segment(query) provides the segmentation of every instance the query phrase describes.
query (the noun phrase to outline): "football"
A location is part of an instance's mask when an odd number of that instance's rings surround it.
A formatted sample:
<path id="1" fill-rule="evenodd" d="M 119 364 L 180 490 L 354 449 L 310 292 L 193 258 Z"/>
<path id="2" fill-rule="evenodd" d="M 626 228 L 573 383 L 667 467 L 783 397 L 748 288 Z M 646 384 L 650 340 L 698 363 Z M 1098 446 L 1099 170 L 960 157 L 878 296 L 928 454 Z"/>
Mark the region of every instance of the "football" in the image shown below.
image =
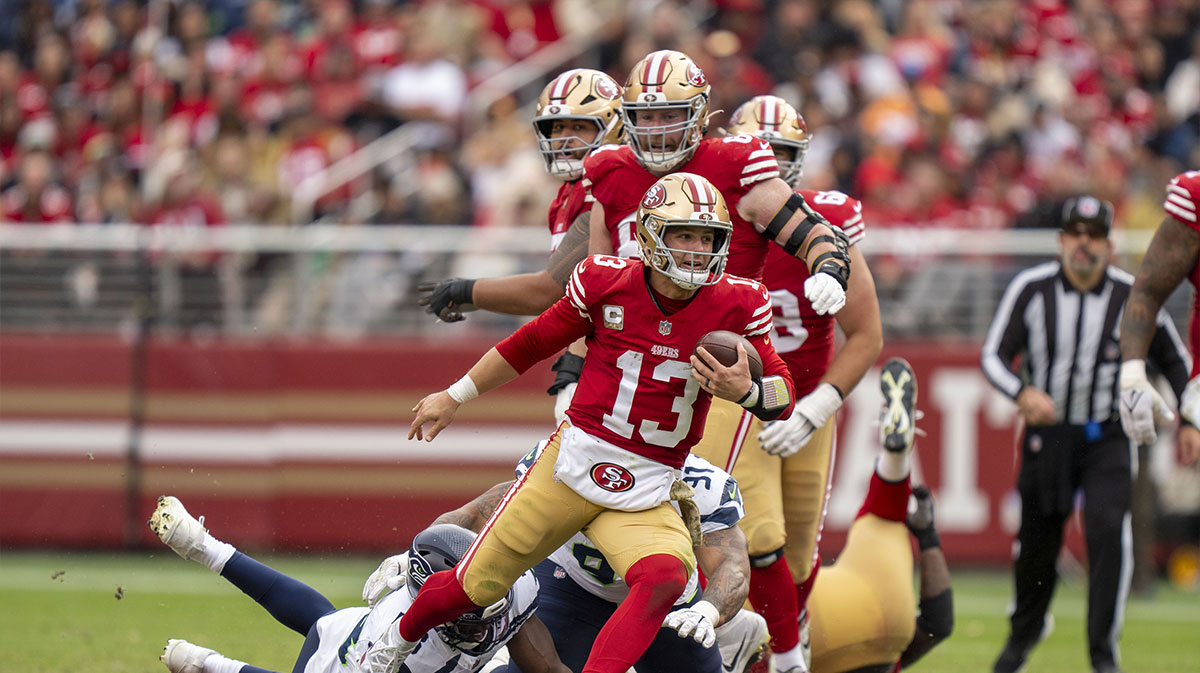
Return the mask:
<path id="1" fill-rule="evenodd" d="M 744 337 L 731 331 L 723 330 L 717 330 L 704 334 L 696 344 L 695 348 L 703 347 L 724 366 L 732 366 L 737 362 L 738 356 L 736 346 L 740 341 L 746 351 L 751 377 L 756 379 L 762 376 L 763 368 L 761 359 L 755 347 Z"/>

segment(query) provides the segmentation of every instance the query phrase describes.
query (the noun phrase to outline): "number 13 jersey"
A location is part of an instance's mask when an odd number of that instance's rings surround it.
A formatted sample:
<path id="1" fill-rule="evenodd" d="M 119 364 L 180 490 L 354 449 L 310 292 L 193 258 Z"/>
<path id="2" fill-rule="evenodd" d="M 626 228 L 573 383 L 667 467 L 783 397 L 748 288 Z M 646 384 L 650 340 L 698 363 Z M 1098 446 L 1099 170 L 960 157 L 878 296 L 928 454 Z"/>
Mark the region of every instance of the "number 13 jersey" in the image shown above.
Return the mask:
<path id="1" fill-rule="evenodd" d="M 764 287 L 758 282 L 723 274 L 716 284 L 701 287 L 686 306 L 666 316 L 652 296 L 646 277 L 649 272 L 640 260 L 595 255 L 577 265 L 563 299 L 498 345 L 496 350 L 519 372 L 554 354 L 579 337 L 586 336 L 588 350 L 578 387 L 567 415 L 574 427 L 631 452 L 679 470 L 701 434 L 712 398 L 693 377 L 689 359 L 698 340 L 709 331 L 723 329 L 740 334 L 752 342 L 764 364 L 764 375 L 781 375 L 792 393 L 791 376 L 770 343 L 771 303 Z"/>

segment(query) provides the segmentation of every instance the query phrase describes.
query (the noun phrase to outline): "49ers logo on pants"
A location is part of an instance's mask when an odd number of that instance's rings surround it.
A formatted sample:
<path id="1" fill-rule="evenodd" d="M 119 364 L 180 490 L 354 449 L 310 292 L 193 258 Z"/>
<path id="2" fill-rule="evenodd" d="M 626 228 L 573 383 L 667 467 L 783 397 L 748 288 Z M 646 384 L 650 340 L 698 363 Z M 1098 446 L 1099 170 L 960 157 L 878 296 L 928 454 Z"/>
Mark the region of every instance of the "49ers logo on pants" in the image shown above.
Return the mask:
<path id="1" fill-rule="evenodd" d="M 599 463 L 592 467 L 590 474 L 592 480 L 602 489 L 613 492 L 621 492 L 629 490 L 634 484 L 634 477 L 627 469 L 612 463 Z"/>

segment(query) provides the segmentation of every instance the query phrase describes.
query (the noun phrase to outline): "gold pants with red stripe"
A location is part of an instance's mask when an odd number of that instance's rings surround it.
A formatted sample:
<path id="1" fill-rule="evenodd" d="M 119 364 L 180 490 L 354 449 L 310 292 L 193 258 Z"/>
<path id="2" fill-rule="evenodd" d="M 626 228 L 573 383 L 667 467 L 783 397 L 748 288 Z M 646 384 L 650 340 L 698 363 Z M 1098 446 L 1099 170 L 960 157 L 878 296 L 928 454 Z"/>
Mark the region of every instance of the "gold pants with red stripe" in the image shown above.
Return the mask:
<path id="1" fill-rule="evenodd" d="M 913 564 L 910 537 L 903 523 L 884 520 L 874 515 L 866 515 L 856 520 L 850 529 L 844 549 L 835 564 L 821 568 L 809 600 L 812 656 L 811 670 L 832 673 L 850 671 L 870 665 L 896 662 L 913 637 L 915 626 L 915 598 L 913 594 Z"/>
<path id="2" fill-rule="evenodd" d="M 735 403 L 714 397 L 702 439 L 692 452 L 733 474 L 742 493 L 746 515 L 739 525 L 747 537 L 749 554 L 756 556 L 770 553 L 783 547 L 795 582 L 799 583 L 806 579 L 817 561 L 817 546 L 825 512 L 832 456 L 835 424 L 833 419 L 814 434 L 806 446 L 790 457 L 782 460 L 763 451 L 757 437 L 763 423 Z"/>
<path id="3" fill-rule="evenodd" d="M 555 433 L 546 448 L 523 477 L 514 482 L 476 540 L 458 566 L 458 576 L 467 595 L 478 605 L 488 605 L 502 598 L 521 574 L 541 561 L 581 530 L 622 577 L 637 560 L 656 554 L 668 554 L 680 559 L 689 575 L 696 566 L 690 535 L 679 513 L 667 501 L 644 511 L 628 512 L 608 509 L 587 500 L 554 477 L 554 466 L 559 453 L 561 433 Z"/>

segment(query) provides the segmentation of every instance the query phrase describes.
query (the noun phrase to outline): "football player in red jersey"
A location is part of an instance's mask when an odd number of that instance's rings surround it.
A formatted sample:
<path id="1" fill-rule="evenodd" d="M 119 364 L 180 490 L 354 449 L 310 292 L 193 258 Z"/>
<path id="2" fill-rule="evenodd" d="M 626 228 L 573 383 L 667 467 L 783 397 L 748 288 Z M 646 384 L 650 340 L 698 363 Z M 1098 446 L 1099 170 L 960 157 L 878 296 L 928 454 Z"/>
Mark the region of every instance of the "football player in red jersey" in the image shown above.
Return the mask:
<path id="1" fill-rule="evenodd" d="M 563 181 L 548 214 L 552 253 L 577 217 L 590 207 L 592 199 L 582 187 L 583 159 L 591 151 L 600 146 L 620 142 L 622 126 L 618 108 L 622 90 L 616 81 L 601 71 L 588 69 L 573 69 L 559 75 L 546 86 L 539 97 L 533 125 L 548 174 Z"/>
<path id="2" fill-rule="evenodd" d="M 1189 338 L 1193 359 L 1192 377 L 1181 396 L 1180 411 L 1185 423 L 1181 425 L 1177 449 L 1180 462 L 1185 465 L 1196 463 L 1200 457 L 1200 432 L 1195 427 L 1200 421 L 1200 329 L 1200 194 L 1200 171 L 1190 171 L 1176 176 L 1168 185 L 1163 208 L 1167 215 L 1160 224 L 1140 265 L 1125 307 L 1120 327 L 1122 360 L 1120 375 L 1121 401 L 1119 406 L 1122 425 L 1129 436 L 1141 445 L 1152 444 L 1158 439 L 1154 421 L 1172 416 L 1168 406 L 1146 377 L 1145 360 L 1156 329 L 1156 316 L 1163 303 L 1186 277 L 1196 289 L 1190 322 Z"/>
<path id="3" fill-rule="evenodd" d="M 419 285 L 420 304 L 446 322 L 464 320 L 463 312 L 478 308 L 508 314 L 537 315 L 559 299 L 575 265 L 587 254 L 588 239 L 587 226 L 592 200 L 581 180 L 583 157 L 599 146 L 620 142 L 622 129 L 619 107 L 621 88 L 615 80 L 601 71 L 589 69 L 573 69 L 560 74 L 547 84 L 539 96 L 533 126 L 548 173 L 563 182 L 547 213 L 551 240 L 551 255 L 546 270 L 500 278 L 474 279 L 455 279 Z"/>
<path id="4" fill-rule="evenodd" d="M 699 67 L 685 54 L 675 51 L 657 51 L 644 58 L 631 72 L 620 106 L 629 146 L 605 145 L 590 153 L 584 162 L 584 180 L 595 200 L 588 222 L 604 222 L 604 227 L 577 226 L 569 232 L 590 230 L 590 253 L 631 255 L 636 252 L 633 217 L 642 194 L 661 176 L 676 170 L 704 175 L 729 201 L 734 232 L 730 255 L 730 272 L 754 279 L 760 278 L 769 242 L 773 240 L 789 254 L 804 260 L 812 274 L 805 282 L 804 293 L 819 314 L 836 313 L 844 304 L 849 268 L 848 243 L 781 179 L 769 144 L 748 135 L 702 140 L 708 124 L 708 83 Z M 562 288 L 553 284 L 566 254 L 558 254 L 547 271 L 482 281 L 453 279 L 423 286 L 420 303 L 447 322 L 461 319 L 463 310 L 479 307 L 503 313 L 535 315 L 561 297 Z"/>
<path id="5" fill-rule="evenodd" d="M 729 214 L 721 194 L 703 177 L 677 172 L 654 183 L 639 204 L 638 231 L 642 260 L 595 256 L 578 264 L 562 300 L 489 351 L 459 382 L 418 402 L 408 437 L 431 440 L 450 423 L 460 404 L 508 381 L 582 336 L 589 347 L 576 396 L 563 422 L 535 463 L 511 488 L 455 571 L 431 575 L 410 609 L 368 655 L 372 671 L 394 673 L 428 629 L 503 598 L 514 580 L 578 532 L 583 530 L 629 585 L 629 595 L 601 630 L 583 673 L 624 673 L 648 647 L 694 569 L 698 520 L 685 523 L 667 501 L 688 497 L 678 475 L 686 457 L 699 438 L 713 396 L 733 400 L 765 420 L 789 415 L 794 401 L 788 369 L 770 345 L 771 310 L 769 297 L 761 283 L 723 273 L 731 237 Z M 764 362 L 763 376 L 752 380 L 744 351 L 733 366 L 725 367 L 704 351 L 691 356 L 694 344 L 707 332 L 724 328 L 746 336 Z"/>
<path id="6" fill-rule="evenodd" d="M 818 314 L 835 313 L 845 304 L 845 292 L 850 271 L 846 240 L 781 179 L 770 145 L 761 139 L 741 135 L 704 140 L 709 120 L 708 102 L 710 86 L 700 68 L 683 52 L 664 50 L 649 54 L 634 66 L 625 84 L 621 105 L 627 145 L 600 147 L 584 160 L 584 178 L 594 198 L 591 223 L 604 223 L 605 227 L 591 226 L 591 254 L 619 254 L 632 238 L 632 218 L 643 192 L 661 176 L 677 170 L 706 177 L 727 200 L 734 230 L 729 256 L 729 273 L 755 279 L 760 278 L 770 241 L 776 242 L 784 251 L 803 260 L 811 273 L 804 285 L 804 293 Z"/>
<path id="7" fill-rule="evenodd" d="M 846 306 L 835 317 L 847 340 L 834 356 L 835 316 L 819 314 L 804 296 L 803 286 L 810 273 L 802 261 L 771 245 L 762 277 L 774 304 L 774 345 L 791 372 L 799 400 L 790 418 L 772 422 L 766 429 L 734 405 L 714 404 L 704 438 L 693 452 L 736 474 L 744 495 L 746 517 L 739 523 L 747 536 L 751 563 L 751 604 L 768 621 L 777 671 L 803 671 L 806 655 L 801 623 L 809 618 L 805 607 L 820 565 L 817 550 L 831 476 L 835 415 L 845 394 L 853 390 L 882 350 L 882 329 L 873 278 L 857 243 L 865 236 L 861 203 L 840 192 L 798 189 L 809 138 L 803 119 L 791 105 L 776 96 L 758 96 L 740 106 L 732 115 L 727 131 L 769 142 L 784 178 L 821 216 L 848 236 L 851 267 Z"/>

